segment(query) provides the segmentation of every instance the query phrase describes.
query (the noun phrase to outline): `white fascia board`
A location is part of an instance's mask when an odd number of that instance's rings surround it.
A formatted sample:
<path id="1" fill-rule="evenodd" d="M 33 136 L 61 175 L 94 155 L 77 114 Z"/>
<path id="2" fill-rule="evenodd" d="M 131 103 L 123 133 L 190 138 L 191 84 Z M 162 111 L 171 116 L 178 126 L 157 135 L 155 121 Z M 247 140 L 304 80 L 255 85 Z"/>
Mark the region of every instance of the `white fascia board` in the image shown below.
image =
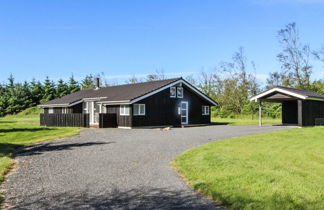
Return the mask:
<path id="1" fill-rule="evenodd" d="M 272 89 L 271 89 L 263 93 L 257 95 L 251 98 L 250 101 L 260 102 L 259 101 L 259 99 L 265 96 L 274 92 L 278 92 L 283 93 L 288 95 L 293 96 L 297 98 L 305 100 L 306 99 L 308 98 L 306 96 L 291 92 L 291 91 L 286 90 L 279 88 L 274 88 Z"/>
<path id="2" fill-rule="evenodd" d="M 95 97 L 91 98 L 83 98 L 84 101 L 92 101 L 97 100 L 100 99 L 98 100 L 102 99 L 109 98 L 107 97 Z"/>
<path id="3" fill-rule="evenodd" d="M 176 81 L 158 89 L 142 96 L 131 101 L 129 102 L 131 103 L 135 103 L 146 98 L 164 90 L 173 86 L 179 83 L 183 83 L 184 84 L 199 95 L 203 97 L 205 99 L 211 103 L 215 106 L 219 105 L 198 90 L 192 86 L 192 85 L 181 79 Z"/>
<path id="4" fill-rule="evenodd" d="M 36 106 L 42 108 L 53 107 L 67 107 L 70 105 L 66 104 L 51 104 L 47 105 L 38 105 Z"/>
<path id="5" fill-rule="evenodd" d="M 50 107 L 48 108 L 55 107 L 70 107 L 83 102 L 83 100 L 79 100 L 79 101 L 74 102 L 70 104 L 55 104 L 43 105 L 39 105 L 36 107 L 45 108 Z"/>
<path id="6" fill-rule="evenodd" d="M 69 107 L 70 107 L 83 102 L 85 100 L 81 100 L 74 102 L 70 104 L 69 103 Z"/>
<path id="7" fill-rule="evenodd" d="M 124 105 L 131 104 L 130 101 L 99 101 L 101 102 L 97 102 L 97 103 L 105 105 L 116 105 L 123 104 Z"/>
<path id="8" fill-rule="evenodd" d="M 185 84 L 191 89 L 199 95 L 203 97 L 205 99 L 211 103 L 215 106 L 218 106 L 218 103 L 215 102 L 208 97 L 203 93 L 196 88 L 194 86 L 187 82 L 183 80 L 181 81 Z"/>

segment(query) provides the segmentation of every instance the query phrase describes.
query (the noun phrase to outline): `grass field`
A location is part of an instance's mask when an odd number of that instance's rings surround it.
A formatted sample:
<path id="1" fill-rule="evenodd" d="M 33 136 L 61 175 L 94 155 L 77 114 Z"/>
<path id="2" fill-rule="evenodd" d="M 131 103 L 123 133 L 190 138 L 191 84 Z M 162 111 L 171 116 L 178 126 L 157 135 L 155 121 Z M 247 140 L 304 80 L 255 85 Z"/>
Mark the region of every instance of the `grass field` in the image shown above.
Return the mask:
<path id="1" fill-rule="evenodd" d="M 0 118 L 0 184 L 3 182 L 5 173 L 9 170 L 13 163 L 13 153 L 20 147 L 29 145 L 49 140 L 57 139 L 74 135 L 78 134 L 80 129 L 78 128 L 48 128 L 39 126 L 38 123 L 39 118 L 38 114 L 33 113 L 31 114 L 22 114 Z"/>
<path id="2" fill-rule="evenodd" d="M 174 167 L 184 176 L 186 180 L 194 189 L 232 209 L 324 209 L 324 127 L 316 127 L 314 128 L 299 128 L 295 129 L 236 138 L 207 144 L 185 152 L 177 157 L 173 162 Z"/>
<path id="3" fill-rule="evenodd" d="M 256 125 L 260 122 L 259 121 L 257 117 L 253 119 L 251 117 L 247 116 L 238 116 L 235 118 L 226 118 L 212 117 L 211 121 L 215 123 L 222 123 L 230 125 L 235 125 L 233 126 L 240 125 Z M 262 119 L 263 124 L 281 124 L 281 119 L 265 118 Z"/>

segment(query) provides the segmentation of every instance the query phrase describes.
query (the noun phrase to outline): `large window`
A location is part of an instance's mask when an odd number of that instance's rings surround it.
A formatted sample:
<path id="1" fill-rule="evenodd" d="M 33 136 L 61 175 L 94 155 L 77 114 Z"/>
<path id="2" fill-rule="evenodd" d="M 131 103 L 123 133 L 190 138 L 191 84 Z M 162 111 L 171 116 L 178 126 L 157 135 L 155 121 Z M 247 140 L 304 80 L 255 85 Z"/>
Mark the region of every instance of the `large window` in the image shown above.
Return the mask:
<path id="1" fill-rule="evenodd" d="M 210 109 L 209 111 L 210 107 L 208 106 L 202 106 L 202 115 L 209 115 L 210 113 Z"/>
<path id="2" fill-rule="evenodd" d="M 179 98 L 183 98 L 183 88 L 181 87 L 177 87 L 177 97 Z"/>
<path id="3" fill-rule="evenodd" d="M 49 108 L 48 110 L 48 114 L 53 114 L 54 113 L 54 109 L 53 108 Z"/>
<path id="4" fill-rule="evenodd" d="M 129 116 L 130 112 L 130 109 L 128 105 L 121 105 L 120 108 L 120 115 L 123 116 Z"/>
<path id="5" fill-rule="evenodd" d="M 133 107 L 133 115 L 145 115 L 145 104 L 134 104 Z"/>
<path id="6" fill-rule="evenodd" d="M 176 96 L 176 87 L 170 87 L 170 96 L 171 98 L 175 98 Z"/>

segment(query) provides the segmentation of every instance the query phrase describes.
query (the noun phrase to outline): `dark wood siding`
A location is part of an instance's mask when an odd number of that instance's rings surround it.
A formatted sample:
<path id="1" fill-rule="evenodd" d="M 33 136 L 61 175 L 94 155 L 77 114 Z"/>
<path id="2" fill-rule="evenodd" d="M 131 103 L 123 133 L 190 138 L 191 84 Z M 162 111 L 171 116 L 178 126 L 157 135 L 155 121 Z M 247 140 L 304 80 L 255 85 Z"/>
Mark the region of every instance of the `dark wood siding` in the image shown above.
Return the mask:
<path id="1" fill-rule="evenodd" d="M 82 113 L 83 109 L 83 104 L 81 103 L 74 106 L 70 107 L 67 108 L 67 114 L 74 113 Z M 54 114 L 62 114 L 64 108 L 60 107 L 54 107 L 53 110 Z M 44 114 L 48 114 L 48 112 L 49 108 L 44 108 Z"/>
<path id="2" fill-rule="evenodd" d="M 324 102 L 322 101 L 315 101 L 305 100 L 307 101 L 303 101 L 302 106 L 303 116 L 302 120 L 303 122 L 303 126 L 314 126 L 315 124 L 315 119 L 318 118 L 324 118 Z"/>
<path id="3" fill-rule="evenodd" d="M 102 128 L 114 128 L 118 126 L 117 121 L 117 115 L 113 113 L 102 113 L 100 114 L 99 115 L 99 127 Z"/>
<path id="4" fill-rule="evenodd" d="M 132 127 L 132 107 L 130 104 L 130 115 L 128 116 L 121 116 L 120 113 L 120 105 L 115 105 L 111 106 L 107 106 L 107 113 L 111 115 L 116 115 L 117 123 L 118 126 L 125 127 Z M 111 119 L 115 119 L 112 117 L 108 118 Z M 107 122 L 106 122 L 106 123 L 110 124 Z"/>
<path id="5" fill-rule="evenodd" d="M 282 104 L 282 123 L 285 124 L 297 124 L 298 122 L 298 114 L 297 101 L 284 101 Z"/>
<path id="6" fill-rule="evenodd" d="M 133 126 L 153 126 L 170 125 L 177 126 L 181 125 L 181 121 L 180 116 L 178 113 L 178 108 L 180 105 L 181 101 L 187 101 L 189 109 L 188 118 L 188 124 L 206 124 L 210 123 L 210 115 L 202 115 L 202 106 L 204 105 L 209 106 L 210 104 L 188 88 L 184 86 L 184 94 L 183 98 L 170 98 L 170 89 L 168 88 L 156 94 L 137 102 L 137 104 L 145 104 L 146 113 L 145 116 L 133 116 Z"/>
<path id="7" fill-rule="evenodd" d="M 81 114 L 78 113 L 74 114 L 40 114 L 40 125 L 45 126 L 67 127 L 89 127 L 89 114 Z"/>
<path id="8" fill-rule="evenodd" d="M 83 113 L 83 103 L 80 103 L 74 106 L 69 108 L 69 113 Z"/>

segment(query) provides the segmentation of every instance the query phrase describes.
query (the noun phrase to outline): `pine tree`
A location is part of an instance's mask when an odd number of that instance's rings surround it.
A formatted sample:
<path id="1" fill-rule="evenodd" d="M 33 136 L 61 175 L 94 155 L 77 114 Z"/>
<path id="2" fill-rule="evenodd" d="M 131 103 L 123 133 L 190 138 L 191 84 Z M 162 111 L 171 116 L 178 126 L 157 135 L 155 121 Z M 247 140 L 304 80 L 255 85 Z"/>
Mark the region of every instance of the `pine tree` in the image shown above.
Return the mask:
<path id="1" fill-rule="evenodd" d="M 0 117 L 2 117 L 6 115 L 7 101 L 8 103 L 7 91 L 6 86 L 2 85 L 0 87 Z"/>
<path id="2" fill-rule="evenodd" d="M 90 74 L 91 75 L 86 75 L 84 79 L 82 80 L 81 85 L 82 89 L 91 89 L 95 88 L 94 80 L 94 76 Z"/>
<path id="3" fill-rule="evenodd" d="M 58 97 L 61 97 L 67 95 L 69 92 L 69 86 L 63 81 L 65 80 L 60 79 L 58 82 L 57 88 L 56 92 Z"/>
<path id="4" fill-rule="evenodd" d="M 55 84 L 52 80 L 51 82 L 47 76 L 44 83 L 44 94 L 40 102 L 40 103 L 44 103 L 55 98 L 56 96 Z"/>
<path id="5" fill-rule="evenodd" d="M 78 83 L 74 78 L 73 75 L 72 75 L 69 80 L 69 93 L 73 93 L 79 91 L 80 89 L 80 87 Z"/>
<path id="6" fill-rule="evenodd" d="M 31 93 L 31 97 L 33 106 L 35 106 L 39 104 L 43 97 L 44 93 L 44 91 L 42 83 L 38 81 L 35 81 L 35 79 L 33 79 L 30 85 Z"/>

